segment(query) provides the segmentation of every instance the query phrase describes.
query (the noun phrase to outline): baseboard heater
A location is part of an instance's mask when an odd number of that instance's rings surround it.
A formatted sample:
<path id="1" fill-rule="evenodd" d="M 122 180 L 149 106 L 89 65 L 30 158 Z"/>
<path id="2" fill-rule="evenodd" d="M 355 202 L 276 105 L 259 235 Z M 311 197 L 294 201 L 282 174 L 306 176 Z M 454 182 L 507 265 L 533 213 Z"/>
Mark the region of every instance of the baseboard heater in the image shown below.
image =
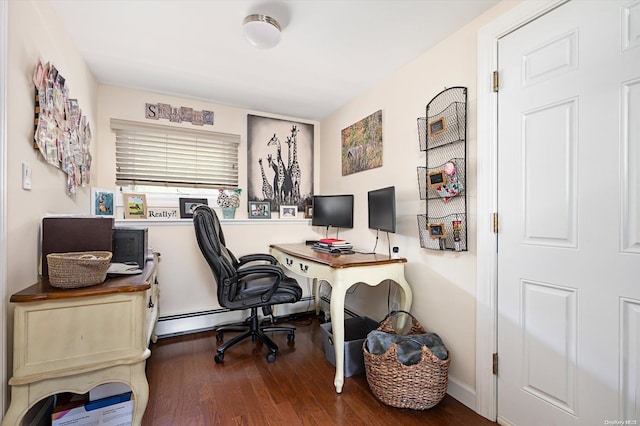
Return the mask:
<path id="1" fill-rule="evenodd" d="M 158 338 L 163 338 L 211 330 L 218 326 L 228 323 L 243 321 L 248 316 L 248 310 L 237 311 L 224 308 L 210 310 L 190 313 L 162 316 L 159 318 L 155 329 L 155 333 Z M 276 309 L 276 315 L 281 316 L 302 313 L 301 308 L 306 307 L 306 311 L 313 311 L 313 296 L 305 296 L 298 303 L 286 305 L 278 305 Z M 261 309 L 257 310 L 261 315 Z"/>

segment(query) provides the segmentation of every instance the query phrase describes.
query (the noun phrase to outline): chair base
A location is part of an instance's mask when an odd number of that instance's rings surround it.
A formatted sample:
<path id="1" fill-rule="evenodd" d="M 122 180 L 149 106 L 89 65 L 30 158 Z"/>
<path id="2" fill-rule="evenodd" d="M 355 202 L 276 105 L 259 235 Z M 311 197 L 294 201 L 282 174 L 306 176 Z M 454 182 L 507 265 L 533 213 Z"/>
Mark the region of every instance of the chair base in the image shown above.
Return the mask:
<path id="1" fill-rule="evenodd" d="M 217 352 L 214 358 L 217 364 L 223 362 L 224 358 L 224 354 L 227 349 L 245 339 L 251 337 L 252 343 L 259 339 L 266 345 L 269 350 L 267 357 L 268 362 L 275 362 L 278 346 L 264 333 L 268 332 L 281 331 L 288 331 L 287 339 L 290 343 L 295 340 L 295 327 L 289 326 L 260 326 L 258 319 L 257 308 L 251 308 L 251 315 L 242 323 L 238 323 L 222 326 L 216 329 L 216 340 L 220 342 L 223 338 L 223 333 L 227 331 L 238 332 L 243 333 L 234 337 L 217 348 Z"/>

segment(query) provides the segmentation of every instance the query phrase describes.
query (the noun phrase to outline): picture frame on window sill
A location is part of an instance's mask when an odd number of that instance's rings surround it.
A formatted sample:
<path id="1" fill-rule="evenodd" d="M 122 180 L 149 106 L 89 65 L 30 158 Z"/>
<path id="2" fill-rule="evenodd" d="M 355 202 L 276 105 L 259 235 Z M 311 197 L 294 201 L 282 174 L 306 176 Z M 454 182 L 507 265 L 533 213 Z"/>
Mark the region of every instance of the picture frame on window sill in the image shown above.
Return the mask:
<path id="1" fill-rule="evenodd" d="M 123 201 L 124 215 L 125 219 L 147 219 L 147 203 L 145 194 L 125 193 L 123 195 Z"/>
<path id="2" fill-rule="evenodd" d="M 280 208 L 280 216 L 279 214 L 280 219 L 296 219 L 297 217 L 297 210 L 298 210 L 297 206 L 293 205 L 281 205 Z"/>
<path id="3" fill-rule="evenodd" d="M 249 201 L 248 203 L 249 215 L 249 219 L 271 219 L 271 206 L 269 201 L 264 202 L 256 201 Z"/>
<path id="4" fill-rule="evenodd" d="M 179 210 L 181 219 L 189 218 L 193 218 L 193 214 L 196 207 L 200 205 L 208 205 L 208 199 L 204 198 L 179 198 Z"/>
<path id="5" fill-rule="evenodd" d="M 91 215 L 96 216 L 111 217 L 115 217 L 115 208 L 114 201 L 115 191 L 108 189 L 92 187 L 91 190 Z"/>

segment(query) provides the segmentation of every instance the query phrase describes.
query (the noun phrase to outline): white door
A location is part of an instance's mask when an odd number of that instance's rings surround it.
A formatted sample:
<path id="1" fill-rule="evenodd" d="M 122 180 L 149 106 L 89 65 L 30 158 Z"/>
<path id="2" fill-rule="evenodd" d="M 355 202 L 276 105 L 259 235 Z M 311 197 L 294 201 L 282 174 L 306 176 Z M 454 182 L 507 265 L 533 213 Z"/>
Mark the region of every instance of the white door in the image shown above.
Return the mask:
<path id="1" fill-rule="evenodd" d="M 498 422 L 519 425 L 603 425 L 626 420 L 640 425 L 640 1 L 577 1 L 569 2 L 499 40 L 500 90 L 498 94 L 498 346 L 499 362 L 498 385 Z"/>

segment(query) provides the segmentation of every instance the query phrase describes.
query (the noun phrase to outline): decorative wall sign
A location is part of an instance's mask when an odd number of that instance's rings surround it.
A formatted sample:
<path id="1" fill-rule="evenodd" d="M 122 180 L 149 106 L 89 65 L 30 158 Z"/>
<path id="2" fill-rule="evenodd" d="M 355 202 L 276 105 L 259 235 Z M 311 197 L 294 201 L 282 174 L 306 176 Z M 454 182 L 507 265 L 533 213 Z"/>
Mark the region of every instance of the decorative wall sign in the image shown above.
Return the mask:
<path id="1" fill-rule="evenodd" d="M 147 219 L 164 220 L 171 220 L 180 218 L 178 213 L 179 209 L 176 207 L 147 207 Z"/>
<path id="2" fill-rule="evenodd" d="M 148 119 L 167 119 L 173 122 L 189 122 L 195 125 L 214 125 L 214 112 L 204 110 L 200 111 L 196 111 L 189 107 L 172 107 L 170 104 L 158 103 L 159 104 L 145 103 L 145 117 Z"/>
<path id="3" fill-rule="evenodd" d="M 77 100 L 69 98 L 69 88 L 65 79 L 52 64 L 39 61 L 34 70 L 33 80 L 36 91 L 35 97 L 34 148 L 39 150 L 43 157 L 50 165 L 62 169 L 67 175 L 67 193 L 75 196 L 78 186 L 87 186 L 90 182 L 90 170 L 92 158 L 89 149 L 92 134 L 87 117 L 83 115 Z"/>
<path id="4" fill-rule="evenodd" d="M 382 166 L 383 156 L 382 110 L 380 110 L 342 130 L 341 134 L 342 140 L 342 176 Z"/>

